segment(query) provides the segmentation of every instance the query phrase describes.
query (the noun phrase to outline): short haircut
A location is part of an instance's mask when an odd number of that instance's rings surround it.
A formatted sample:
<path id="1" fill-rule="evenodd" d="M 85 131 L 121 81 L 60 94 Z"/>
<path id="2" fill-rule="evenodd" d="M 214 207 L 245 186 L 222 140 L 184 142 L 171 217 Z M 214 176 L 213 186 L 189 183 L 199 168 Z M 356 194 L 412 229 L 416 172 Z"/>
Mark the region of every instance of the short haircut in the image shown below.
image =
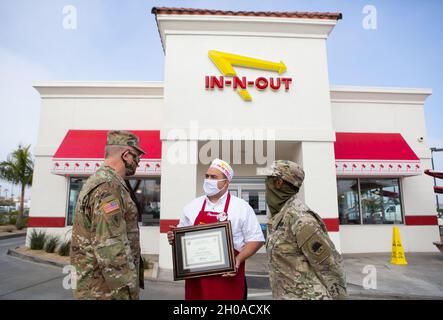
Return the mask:
<path id="1" fill-rule="evenodd" d="M 124 151 L 124 150 L 128 149 L 128 146 L 114 145 L 107 145 L 105 148 L 105 159 L 107 159 L 114 156 L 122 154 Z"/>

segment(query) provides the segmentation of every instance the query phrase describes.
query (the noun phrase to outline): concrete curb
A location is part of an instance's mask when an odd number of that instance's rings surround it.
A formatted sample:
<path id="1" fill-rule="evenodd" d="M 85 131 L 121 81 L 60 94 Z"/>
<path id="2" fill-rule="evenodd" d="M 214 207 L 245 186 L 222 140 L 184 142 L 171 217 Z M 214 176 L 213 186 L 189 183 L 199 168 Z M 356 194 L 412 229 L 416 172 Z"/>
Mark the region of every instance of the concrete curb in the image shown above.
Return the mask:
<path id="1" fill-rule="evenodd" d="M 37 263 L 50 265 L 59 267 L 63 268 L 65 266 L 69 264 L 67 263 L 61 262 L 53 259 L 37 257 L 32 255 L 26 254 L 19 252 L 14 249 L 8 249 L 7 254 L 8 255 L 19 258 L 25 260 Z"/>
<path id="2" fill-rule="evenodd" d="M 11 238 L 26 237 L 27 232 L 22 232 L 24 233 L 13 233 L 5 235 L 0 235 L 0 240 L 9 239 Z"/>

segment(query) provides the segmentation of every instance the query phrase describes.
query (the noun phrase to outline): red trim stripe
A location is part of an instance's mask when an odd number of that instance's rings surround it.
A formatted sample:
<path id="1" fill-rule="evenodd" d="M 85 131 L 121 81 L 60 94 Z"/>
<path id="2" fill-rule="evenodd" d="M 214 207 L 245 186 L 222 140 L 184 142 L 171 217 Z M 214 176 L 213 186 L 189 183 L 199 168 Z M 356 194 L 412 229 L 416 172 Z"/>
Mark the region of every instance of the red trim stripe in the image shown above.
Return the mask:
<path id="1" fill-rule="evenodd" d="M 324 218 L 322 219 L 325 224 L 328 231 L 329 232 L 339 232 L 339 219 L 337 218 Z"/>
<path id="2" fill-rule="evenodd" d="M 323 220 L 329 232 L 338 232 L 339 230 L 339 219 L 337 218 L 325 218 Z M 169 226 L 172 225 L 176 225 L 180 222 L 179 221 L 178 219 L 171 219 L 167 220 L 160 220 L 160 233 L 166 233 L 170 230 Z"/>
<path id="3" fill-rule="evenodd" d="M 164 219 L 160 220 L 160 233 L 167 233 L 170 229 L 170 227 L 168 226 L 173 225 L 175 226 L 179 223 L 179 219 L 173 219 L 163 220 Z"/>
<path id="4" fill-rule="evenodd" d="M 28 227 L 65 227 L 65 217 L 30 217 L 28 223 Z M 405 225 L 438 225 L 437 216 L 412 216 L 408 215 L 410 216 L 405 216 Z M 324 218 L 323 220 L 329 232 L 339 232 L 339 218 Z M 179 223 L 179 219 L 161 219 L 160 222 L 160 233 L 168 233 L 170 225 L 176 225 Z"/>
<path id="5" fill-rule="evenodd" d="M 438 225 L 438 220 L 436 215 L 413 216 L 407 215 L 406 214 L 405 219 L 405 224 L 408 225 L 422 226 L 427 225 Z"/>
<path id="6" fill-rule="evenodd" d="M 65 217 L 29 217 L 28 223 L 28 227 L 65 227 Z"/>

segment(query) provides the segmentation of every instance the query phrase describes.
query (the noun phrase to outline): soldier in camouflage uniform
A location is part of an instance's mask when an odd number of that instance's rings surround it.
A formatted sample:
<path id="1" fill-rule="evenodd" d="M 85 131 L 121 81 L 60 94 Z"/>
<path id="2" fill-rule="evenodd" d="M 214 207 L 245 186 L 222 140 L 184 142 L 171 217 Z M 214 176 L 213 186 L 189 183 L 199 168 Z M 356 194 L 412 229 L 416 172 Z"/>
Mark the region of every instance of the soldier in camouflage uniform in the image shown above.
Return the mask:
<path id="1" fill-rule="evenodd" d="M 272 215 L 272 226 L 266 244 L 270 271 L 270 281 L 274 299 L 345 299 L 347 296 L 345 275 L 343 265 L 343 261 L 329 237 L 325 225 L 320 217 L 296 197 L 304 178 L 304 171 L 299 165 L 291 161 L 277 160 L 272 164 L 270 168 L 258 169 L 257 174 L 267 176 L 266 183 L 266 199 Z"/>
<path id="2" fill-rule="evenodd" d="M 141 259 L 137 207 L 131 198 L 129 190 L 123 178 L 134 174 L 141 156 L 144 152 L 139 146 L 139 138 L 128 131 L 108 131 L 104 165 L 86 181 L 80 192 L 75 211 L 72 233 L 71 256 L 71 263 L 76 269 L 77 280 L 74 295 L 76 299 L 139 299 L 139 289 L 144 287 L 143 274 L 143 263 Z"/>

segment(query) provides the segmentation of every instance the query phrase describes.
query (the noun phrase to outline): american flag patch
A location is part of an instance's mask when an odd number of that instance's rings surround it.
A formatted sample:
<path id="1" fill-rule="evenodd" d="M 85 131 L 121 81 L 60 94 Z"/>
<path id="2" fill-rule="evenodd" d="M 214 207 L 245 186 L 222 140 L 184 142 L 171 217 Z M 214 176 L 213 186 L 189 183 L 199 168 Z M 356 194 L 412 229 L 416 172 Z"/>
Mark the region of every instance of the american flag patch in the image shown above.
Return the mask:
<path id="1" fill-rule="evenodd" d="M 102 208 L 104 212 L 108 214 L 120 209 L 119 202 L 116 200 L 112 200 L 102 205 Z"/>

